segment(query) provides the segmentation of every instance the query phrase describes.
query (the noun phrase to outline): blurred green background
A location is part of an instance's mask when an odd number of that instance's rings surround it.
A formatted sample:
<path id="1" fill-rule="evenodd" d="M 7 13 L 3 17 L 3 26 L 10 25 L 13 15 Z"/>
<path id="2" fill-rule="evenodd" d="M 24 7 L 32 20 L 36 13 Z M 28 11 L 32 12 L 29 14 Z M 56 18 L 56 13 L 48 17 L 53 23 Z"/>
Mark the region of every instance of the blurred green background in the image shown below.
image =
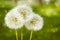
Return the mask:
<path id="1" fill-rule="evenodd" d="M 44 25 L 42 29 L 42 30 L 35 32 L 33 34 L 32 40 L 60 40 L 60 5 L 56 4 L 55 6 L 55 0 L 54 1 L 49 3 L 48 5 L 43 3 L 44 4 L 40 3 L 41 4 L 43 5 L 36 5 L 32 4 L 31 6 L 34 12 L 42 16 L 44 20 Z M 4 20 L 6 13 L 10 11 L 8 10 L 11 10 L 14 6 L 15 8 L 16 4 L 12 4 L 14 3 L 10 0 L 0 0 L 0 40 L 16 40 L 15 35 L 15 30 L 10 29 L 6 27 Z M 25 40 L 29 40 L 30 32 L 31 31 L 27 30 L 24 26 L 23 31 L 24 37 L 23 35 L 24 39 Z M 19 40 L 21 39 L 20 35 L 21 37 L 20 33 L 21 35 L 21 29 L 16 30 L 18 31 L 18 34 Z M 54 3 L 53 4 L 53 2 L 54 2 Z"/>

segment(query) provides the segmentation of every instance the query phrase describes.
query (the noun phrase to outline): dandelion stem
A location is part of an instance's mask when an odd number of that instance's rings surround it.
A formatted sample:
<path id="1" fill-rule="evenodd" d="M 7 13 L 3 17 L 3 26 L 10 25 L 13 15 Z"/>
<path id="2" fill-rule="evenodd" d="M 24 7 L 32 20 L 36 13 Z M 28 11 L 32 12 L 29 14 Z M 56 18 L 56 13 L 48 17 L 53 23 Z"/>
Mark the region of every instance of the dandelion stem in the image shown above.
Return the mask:
<path id="1" fill-rule="evenodd" d="M 21 34 L 21 40 L 23 40 L 23 29 L 22 27 Z"/>
<path id="2" fill-rule="evenodd" d="M 33 29 L 30 34 L 30 40 L 32 40 Z"/>
<path id="3" fill-rule="evenodd" d="M 18 40 L 18 33 L 16 29 L 16 40 Z"/>

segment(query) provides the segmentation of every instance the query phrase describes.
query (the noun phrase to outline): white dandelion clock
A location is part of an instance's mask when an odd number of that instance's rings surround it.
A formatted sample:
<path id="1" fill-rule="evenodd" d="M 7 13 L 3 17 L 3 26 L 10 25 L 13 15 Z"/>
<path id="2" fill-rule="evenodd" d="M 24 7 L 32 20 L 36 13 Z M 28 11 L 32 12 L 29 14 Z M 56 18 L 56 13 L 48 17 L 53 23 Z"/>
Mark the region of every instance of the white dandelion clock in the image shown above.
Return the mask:
<path id="1" fill-rule="evenodd" d="M 5 22 L 7 26 L 8 27 L 12 29 L 17 29 L 22 27 L 23 25 L 23 21 L 22 17 L 17 14 L 9 13 L 8 13 L 5 18 Z"/>
<path id="2" fill-rule="evenodd" d="M 34 14 L 33 18 L 29 21 L 25 23 L 25 25 L 28 30 L 32 30 L 37 31 L 41 29 L 43 25 L 43 18 L 37 14 Z"/>
<path id="3" fill-rule="evenodd" d="M 21 5 L 23 4 L 19 5 L 16 7 L 16 8 L 18 12 L 20 15 L 21 16 L 23 17 L 24 21 L 24 23 L 30 20 L 33 16 L 32 9 L 29 5 L 25 4 Z M 23 32 L 21 32 L 21 40 L 23 40 Z"/>
<path id="4" fill-rule="evenodd" d="M 15 29 L 16 33 L 16 40 L 18 40 L 18 36 L 17 29 L 23 27 L 24 23 L 24 22 L 23 18 L 19 15 L 15 9 L 12 9 L 10 12 L 9 11 L 5 17 L 5 24 L 6 24 L 8 28 Z"/>
<path id="5" fill-rule="evenodd" d="M 17 7 L 17 9 L 18 13 L 22 16 L 25 21 L 25 22 L 29 20 L 33 17 L 32 8 L 30 6 L 26 5 L 21 5 Z"/>
<path id="6" fill-rule="evenodd" d="M 37 14 L 34 14 L 34 15 L 31 20 L 27 21 L 25 24 L 26 28 L 29 30 L 31 30 L 30 36 L 30 40 L 32 39 L 32 37 L 33 31 L 37 31 L 42 29 L 43 25 L 43 18 Z"/>

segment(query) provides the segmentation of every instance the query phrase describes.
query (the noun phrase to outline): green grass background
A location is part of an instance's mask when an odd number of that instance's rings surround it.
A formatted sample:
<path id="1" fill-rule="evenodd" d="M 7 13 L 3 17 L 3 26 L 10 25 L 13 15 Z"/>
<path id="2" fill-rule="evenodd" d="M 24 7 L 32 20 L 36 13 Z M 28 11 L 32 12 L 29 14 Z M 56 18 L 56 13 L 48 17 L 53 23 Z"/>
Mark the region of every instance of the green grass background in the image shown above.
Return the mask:
<path id="1" fill-rule="evenodd" d="M 34 4 L 32 7 L 34 12 L 42 16 L 44 20 L 44 24 L 43 28 L 39 31 L 33 33 L 33 35 L 32 40 L 60 40 L 60 6 L 57 7 L 54 5 L 49 4 L 49 5 L 35 6 Z M 4 20 L 6 14 L 6 10 L 8 13 L 9 11 L 10 10 L 17 5 L 14 5 L 10 4 L 12 5 L 8 4 L 10 5 L 4 4 L 0 4 L 0 40 L 16 40 L 15 35 L 15 30 L 10 29 L 7 27 L 6 26 Z M 46 8 L 46 10 L 48 6 L 49 7 L 56 9 L 56 11 L 53 11 L 57 13 L 57 15 L 47 16 L 46 17 L 45 12 L 41 12 L 40 10 Z M 23 32 L 24 36 L 23 37 L 24 39 L 22 40 L 29 40 L 30 32 L 31 31 L 27 30 L 24 26 L 23 28 Z M 19 40 L 21 39 L 21 29 L 16 30 L 18 31 L 18 34 Z M 53 13 L 52 12 L 52 14 L 53 14 Z"/>

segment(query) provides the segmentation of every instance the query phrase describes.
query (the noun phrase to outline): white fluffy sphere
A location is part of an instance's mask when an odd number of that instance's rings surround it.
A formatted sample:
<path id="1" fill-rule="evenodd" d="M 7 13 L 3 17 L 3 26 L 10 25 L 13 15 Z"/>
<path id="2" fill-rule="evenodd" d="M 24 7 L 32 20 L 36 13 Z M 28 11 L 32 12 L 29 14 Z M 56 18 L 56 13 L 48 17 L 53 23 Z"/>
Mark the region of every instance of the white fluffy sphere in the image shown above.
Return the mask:
<path id="1" fill-rule="evenodd" d="M 43 19 L 40 15 L 36 14 L 35 13 L 31 20 L 26 22 L 25 25 L 28 30 L 32 30 L 37 31 L 41 29 L 42 29 L 43 25 Z"/>
<path id="2" fill-rule="evenodd" d="M 16 12 L 13 8 L 10 12 L 9 11 L 5 17 L 5 22 L 7 26 L 8 27 L 12 29 L 16 29 L 20 28 L 24 25 L 24 21 L 22 17 L 17 13 L 17 10 Z"/>

